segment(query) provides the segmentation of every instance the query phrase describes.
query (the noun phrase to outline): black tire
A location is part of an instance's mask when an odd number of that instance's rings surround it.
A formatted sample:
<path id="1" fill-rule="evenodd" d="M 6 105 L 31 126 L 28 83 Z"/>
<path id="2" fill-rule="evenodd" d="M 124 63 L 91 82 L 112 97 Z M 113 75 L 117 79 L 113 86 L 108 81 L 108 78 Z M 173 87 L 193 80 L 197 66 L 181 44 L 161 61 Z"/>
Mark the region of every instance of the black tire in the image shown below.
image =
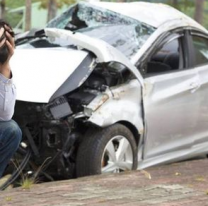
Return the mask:
<path id="1" fill-rule="evenodd" d="M 108 142 L 112 141 L 114 137 L 121 136 L 128 140 L 129 145 L 130 145 L 132 157 L 132 168 L 130 169 L 135 170 L 137 167 L 137 147 L 136 142 L 132 133 L 128 128 L 121 124 L 115 124 L 113 125 L 103 129 L 92 129 L 88 131 L 80 145 L 78 149 L 76 160 L 76 173 L 77 177 L 79 177 L 91 175 L 101 174 L 101 170 L 102 168 L 101 163 L 105 148 L 108 143 Z"/>

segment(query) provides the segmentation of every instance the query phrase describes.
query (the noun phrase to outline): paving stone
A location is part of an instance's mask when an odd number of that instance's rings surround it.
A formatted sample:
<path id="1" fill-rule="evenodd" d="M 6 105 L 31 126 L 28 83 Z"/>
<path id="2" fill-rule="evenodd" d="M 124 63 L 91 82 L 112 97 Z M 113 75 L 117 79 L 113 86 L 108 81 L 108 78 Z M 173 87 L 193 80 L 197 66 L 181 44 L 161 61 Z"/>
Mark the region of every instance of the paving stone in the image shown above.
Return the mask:
<path id="1" fill-rule="evenodd" d="M 63 181 L 54 182 L 35 185 L 29 190 L 24 190 L 21 188 L 16 188 L 0 192 L 0 206 L 50 206 L 97 206 L 113 206 L 117 205 L 140 206 L 208 206 L 208 162 L 207 158 L 202 160 L 198 160 L 182 162 L 174 164 L 155 167 L 150 168 L 144 171 L 134 171 L 117 174 L 101 175 Z"/>

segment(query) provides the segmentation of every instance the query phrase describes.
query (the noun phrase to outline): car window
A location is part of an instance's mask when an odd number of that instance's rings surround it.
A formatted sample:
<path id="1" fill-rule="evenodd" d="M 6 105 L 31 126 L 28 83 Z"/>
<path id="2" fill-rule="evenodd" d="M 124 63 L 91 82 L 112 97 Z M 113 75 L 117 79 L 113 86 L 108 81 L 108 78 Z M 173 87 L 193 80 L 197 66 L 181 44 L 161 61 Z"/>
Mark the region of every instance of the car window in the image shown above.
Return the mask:
<path id="1" fill-rule="evenodd" d="M 199 66 L 201 65 L 208 64 L 208 39 L 207 39 L 203 37 L 193 35 L 192 38 L 193 39 L 194 53 L 195 61 L 194 66 Z"/>
<path id="2" fill-rule="evenodd" d="M 168 41 L 165 43 L 157 50 L 151 56 L 147 62 L 142 72 L 146 75 L 158 74 L 162 73 L 169 72 L 182 69 L 184 67 L 183 62 L 183 56 L 181 44 L 181 38 L 183 37 L 177 37 L 179 38 L 175 38 L 172 40 Z"/>

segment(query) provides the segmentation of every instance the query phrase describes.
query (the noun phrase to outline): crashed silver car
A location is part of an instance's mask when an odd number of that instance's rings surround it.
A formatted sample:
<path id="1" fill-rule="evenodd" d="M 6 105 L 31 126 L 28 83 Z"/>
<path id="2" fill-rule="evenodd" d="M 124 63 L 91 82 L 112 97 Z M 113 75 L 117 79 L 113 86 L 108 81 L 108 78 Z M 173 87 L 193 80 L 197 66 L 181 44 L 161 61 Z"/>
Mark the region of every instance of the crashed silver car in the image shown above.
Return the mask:
<path id="1" fill-rule="evenodd" d="M 71 178 L 104 173 L 115 173 L 135 169 L 141 169 L 163 163 L 168 163 L 190 158 L 208 153 L 208 109 L 207 105 L 208 95 L 208 31 L 193 20 L 176 10 L 166 5 L 140 2 L 128 3 L 113 3 L 101 2 L 91 3 L 81 2 L 72 6 L 64 13 L 47 24 L 46 28 L 37 32 L 33 35 L 17 39 L 17 47 L 12 62 L 12 68 L 15 82 L 18 92 L 14 118 L 22 128 L 23 140 L 18 154 L 23 157 L 21 164 L 24 169 L 33 171 L 37 170 L 48 179 Z"/>

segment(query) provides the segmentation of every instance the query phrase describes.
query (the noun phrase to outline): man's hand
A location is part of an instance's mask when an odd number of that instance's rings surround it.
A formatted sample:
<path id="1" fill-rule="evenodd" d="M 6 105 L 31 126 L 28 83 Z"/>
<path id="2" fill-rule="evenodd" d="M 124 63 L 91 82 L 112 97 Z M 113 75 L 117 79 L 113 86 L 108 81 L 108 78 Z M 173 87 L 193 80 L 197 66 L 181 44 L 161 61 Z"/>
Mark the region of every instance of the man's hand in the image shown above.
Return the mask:
<path id="1" fill-rule="evenodd" d="M 1 48 L 5 43 L 7 46 L 7 48 L 9 52 L 9 53 L 7 60 L 3 63 L 5 64 L 0 64 L 0 73 L 4 75 L 5 77 L 10 78 L 11 76 L 11 72 L 9 62 L 11 58 L 14 53 L 15 44 L 14 39 L 10 34 L 11 30 L 6 24 L 3 29 L 3 26 L 0 30 L 0 39 L 4 34 L 4 32 L 5 30 L 6 38 L 3 38 L 0 43 L 0 50 Z"/>

